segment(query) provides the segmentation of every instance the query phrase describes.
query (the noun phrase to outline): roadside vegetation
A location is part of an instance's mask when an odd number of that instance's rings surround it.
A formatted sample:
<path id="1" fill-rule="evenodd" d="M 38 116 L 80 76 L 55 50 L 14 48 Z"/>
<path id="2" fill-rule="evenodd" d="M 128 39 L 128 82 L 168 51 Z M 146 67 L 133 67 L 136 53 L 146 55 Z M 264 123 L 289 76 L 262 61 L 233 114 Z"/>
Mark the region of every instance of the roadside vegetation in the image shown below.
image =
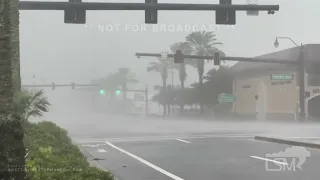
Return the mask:
<path id="1" fill-rule="evenodd" d="M 26 90 L 23 90 L 14 96 L 14 112 L 21 117 L 23 124 L 23 129 L 25 133 L 24 140 L 24 144 L 26 148 L 26 169 L 27 179 L 34 180 L 59 180 L 63 179 L 78 180 L 113 180 L 113 176 L 110 172 L 106 172 L 95 167 L 91 167 L 86 158 L 79 149 L 77 145 L 73 144 L 71 139 L 69 138 L 66 130 L 61 128 L 53 123 L 44 121 L 37 123 L 32 123 L 28 121 L 29 118 L 34 117 L 41 117 L 43 113 L 48 111 L 50 104 L 42 91 L 31 92 Z M 19 170 L 12 166 L 11 170 Z"/>

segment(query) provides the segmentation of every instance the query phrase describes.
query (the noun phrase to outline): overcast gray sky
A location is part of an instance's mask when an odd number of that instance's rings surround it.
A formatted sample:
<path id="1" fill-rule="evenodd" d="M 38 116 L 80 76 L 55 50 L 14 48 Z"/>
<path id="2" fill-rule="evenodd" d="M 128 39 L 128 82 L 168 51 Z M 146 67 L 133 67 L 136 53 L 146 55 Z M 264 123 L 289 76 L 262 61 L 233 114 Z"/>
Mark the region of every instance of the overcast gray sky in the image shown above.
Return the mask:
<path id="1" fill-rule="evenodd" d="M 153 29 L 153 25 L 149 25 L 146 32 L 139 30 L 136 33 L 132 27 L 144 25 L 144 11 L 87 11 L 87 25 L 64 24 L 64 13 L 57 11 L 20 11 L 21 68 L 23 84 L 32 84 L 32 74 L 36 74 L 36 83 L 69 83 L 73 81 L 77 83 L 87 83 L 93 78 L 105 76 L 110 72 L 115 71 L 120 67 L 129 67 L 136 73 L 142 88 L 147 82 L 151 87 L 155 84 L 161 84 L 160 74 L 146 72 L 147 64 L 154 58 L 144 58 L 138 59 L 133 55 L 137 52 L 155 52 L 168 51 L 171 44 L 184 40 L 185 36 L 193 31 L 175 31 L 157 32 Z M 220 48 L 229 56 L 239 56 L 252 57 L 294 46 L 291 42 L 281 39 L 279 49 L 274 49 L 273 44 L 276 36 L 289 36 L 298 43 L 318 43 L 318 35 L 320 31 L 320 26 L 315 21 L 320 5 L 320 0 L 259 0 L 259 4 L 280 4 L 280 10 L 273 15 L 269 15 L 265 12 L 260 12 L 259 17 L 247 16 L 245 12 L 237 12 L 237 23 L 234 27 L 222 26 L 218 28 L 215 24 L 215 12 L 185 11 L 160 11 L 158 28 L 162 25 L 172 25 L 176 27 L 183 25 L 215 27 L 218 40 L 224 44 Z M 218 3 L 218 0 L 159 0 L 159 2 L 174 3 Z M 186 85 L 197 81 L 197 71 L 189 67 Z M 48 90 L 49 96 L 55 96 L 60 93 L 69 94 L 72 89 L 68 89 L 54 91 Z M 144 2 L 144 0 L 116 0 L 112 1 L 102 0 L 94 0 L 94 2 Z M 233 4 L 245 4 L 247 0 L 233 0 Z M 178 77 L 174 76 L 175 82 L 178 83 Z M 210 64 L 206 69 L 210 69 L 214 65 Z M 105 30 L 112 26 L 113 30 Z M 105 28 L 104 33 L 100 28 Z"/>

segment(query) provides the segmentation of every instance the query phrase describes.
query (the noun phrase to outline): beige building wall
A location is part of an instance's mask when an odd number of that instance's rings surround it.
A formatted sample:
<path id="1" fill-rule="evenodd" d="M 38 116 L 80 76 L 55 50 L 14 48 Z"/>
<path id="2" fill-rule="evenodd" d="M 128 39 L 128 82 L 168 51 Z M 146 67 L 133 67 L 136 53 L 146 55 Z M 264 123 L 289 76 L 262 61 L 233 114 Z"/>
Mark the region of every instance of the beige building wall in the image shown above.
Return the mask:
<path id="1" fill-rule="evenodd" d="M 294 72 L 275 72 L 269 71 L 253 76 L 237 77 L 234 82 L 234 95 L 236 95 L 236 102 L 234 105 L 234 112 L 240 115 L 255 115 L 256 111 L 256 104 L 255 95 L 258 94 L 258 90 L 260 83 L 264 83 L 266 88 L 267 106 L 266 110 L 268 114 L 293 114 L 297 111 L 298 93 L 296 86 L 296 76 Z M 289 81 L 270 80 L 270 75 L 273 74 L 289 74 L 287 73 L 293 74 L 293 80 Z"/>
<path id="2" fill-rule="evenodd" d="M 235 109 L 234 109 L 236 113 L 247 115 L 254 115 L 256 112 L 256 103 L 255 96 L 258 92 L 258 88 L 261 82 L 266 84 L 267 79 L 266 75 L 262 75 L 258 76 L 258 75 L 255 77 L 248 77 L 242 78 L 240 77 L 236 79 L 234 85 L 235 83 L 236 88 L 234 93 L 236 97 Z"/>
<path id="3" fill-rule="evenodd" d="M 297 110 L 297 103 L 299 99 L 298 99 L 297 82 L 296 76 L 294 73 L 293 80 L 291 81 L 280 81 L 270 80 L 269 78 L 268 89 L 268 113 L 275 114 L 294 114 Z M 276 86 L 275 83 L 279 83 Z"/>

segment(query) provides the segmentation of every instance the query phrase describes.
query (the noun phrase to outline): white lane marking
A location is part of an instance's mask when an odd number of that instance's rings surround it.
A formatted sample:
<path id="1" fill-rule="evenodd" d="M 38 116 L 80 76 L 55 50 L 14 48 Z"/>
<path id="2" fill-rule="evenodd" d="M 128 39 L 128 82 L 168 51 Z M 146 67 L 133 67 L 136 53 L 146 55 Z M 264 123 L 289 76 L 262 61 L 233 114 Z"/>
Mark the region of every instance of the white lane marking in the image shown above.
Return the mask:
<path id="1" fill-rule="evenodd" d="M 104 142 L 111 147 L 112 147 L 129 156 L 135 159 L 152 168 L 169 177 L 175 180 L 185 180 L 181 178 L 161 168 L 141 158 L 133 154 L 118 147 L 108 142 Z"/>
<path id="2" fill-rule="evenodd" d="M 186 143 L 191 143 L 191 142 L 180 139 L 175 139 L 178 141 Z"/>
<path id="3" fill-rule="evenodd" d="M 287 163 L 274 160 L 260 157 L 256 156 L 251 156 L 249 157 L 253 158 L 266 161 L 272 162 L 278 164 L 285 165 L 289 165 Z"/>
<path id="4" fill-rule="evenodd" d="M 107 139 L 109 138 L 99 139 L 93 139 L 77 140 L 74 142 L 81 143 L 87 143 L 98 142 L 96 143 L 108 141 L 109 142 L 122 142 L 132 141 L 151 140 L 168 140 L 177 139 L 177 136 L 165 136 L 161 137 L 161 136 L 156 137 L 158 136 L 152 137 L 152 136 L 150 137 L 131 137 L 117 138 L 113 138 Z M 255 136 L 253 135 L 243 135 L 232 134 L 228 135 L 213 135 L 195 136 L 179 136 L 180 138 L 187 139 L 196 139 L 201 138 L 199 139 L 206 138 L 252 138 Z"/>
<path id="5" fill-rule="evenodd" d="M 89 144 L 85 144 L 81 146 L 88 147 L 92 147 L 105 146 L 105 144 L 99 144 L 93 145 Z"/>
<path id="6" fill-rule="evenodd" d="M 99 149 L 96 151 L 103 153 L 108 152 L 104 149 Z"/>

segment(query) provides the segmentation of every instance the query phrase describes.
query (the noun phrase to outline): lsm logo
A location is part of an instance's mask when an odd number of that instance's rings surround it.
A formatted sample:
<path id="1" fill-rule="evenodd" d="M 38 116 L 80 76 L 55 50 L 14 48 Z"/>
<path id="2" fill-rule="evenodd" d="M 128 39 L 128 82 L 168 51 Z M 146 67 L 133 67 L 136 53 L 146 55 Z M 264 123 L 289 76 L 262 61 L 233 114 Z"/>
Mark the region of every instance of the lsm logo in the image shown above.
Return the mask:
<path id="1" fill-rule="evenodd" d="M 301 172 L 302 170 L 302 166 L 306 161 L 306 157 L 310 157 L 310 153 L 306 148 L 302 147 L 290 147 L 285 150 L 286 151 L 281 151 L 277 153 L 270 154 L 266 154 L 265 158 L 266 157 L 271 161 L 265 161 L 265 167 L 266 171 L 276 172 L 283 171 L 296 171 L 298 168 Z"/>

